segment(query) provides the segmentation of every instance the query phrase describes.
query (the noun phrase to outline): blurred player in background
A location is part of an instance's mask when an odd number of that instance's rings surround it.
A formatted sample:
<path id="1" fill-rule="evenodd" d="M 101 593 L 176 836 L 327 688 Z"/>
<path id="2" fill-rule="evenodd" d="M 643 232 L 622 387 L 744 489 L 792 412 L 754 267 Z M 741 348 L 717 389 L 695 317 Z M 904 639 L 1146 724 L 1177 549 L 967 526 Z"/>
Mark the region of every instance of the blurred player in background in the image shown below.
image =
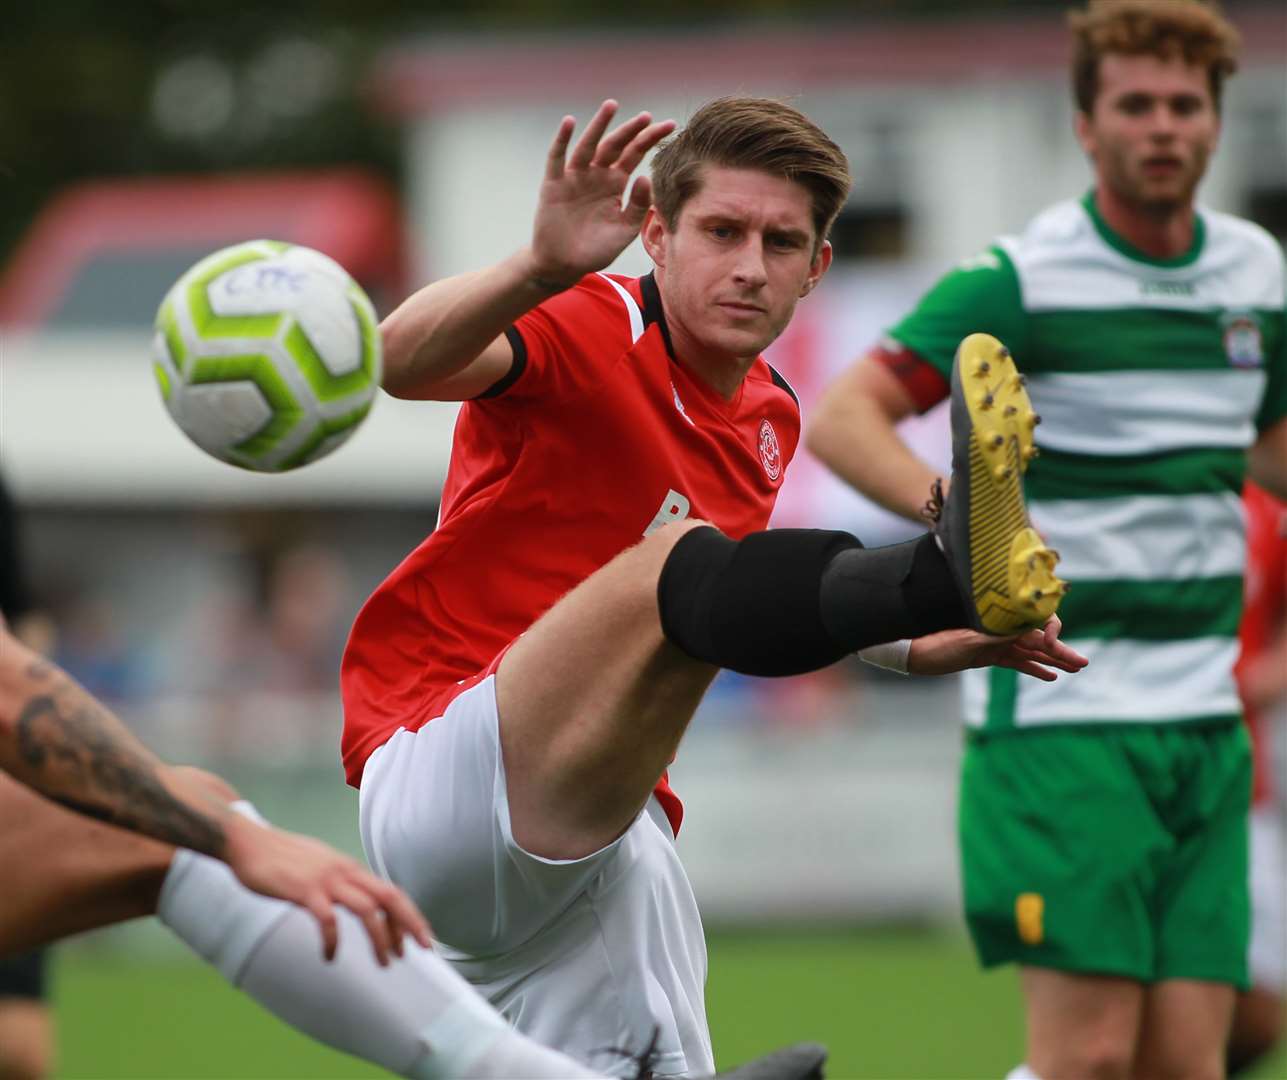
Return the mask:
<path id="1" fill-rule="evenodd" d="M 1241 654 L 1235 671 L 1253 744 L 1254 775 L 1250 828 L 1252 928 L 1249 956 L 1250 988 L 1239 995 L 1234 1014 L 1228 1054 L 1230 1073 L 1242 1072 L 1273 1050 L 1282 1037 L 1287 999 L 1287 861 L 1283 817 L 1287 810 L 1274 768 L 1275 741 L 1281 742 L 1287 722 L 1287 505 L 1249 482 L 1245 491 L 1248 548 L 1244 614 L 1240 628 Z"/>
<path id="2" fill-rule="evenodd" d="M 0 1080 L 41 1080 L 52 1073 L 55 1059 L 55 1043 L 52 1014 L 47 1004 L 47 950 L 39 949 L 0 959 Z M 41 618 L 34 613 L 26 582 L 21 533 L 17 509 L 4 482 L 0 476 L 0 619 L 6 619 L 23 640 L 33 645 L 33 619 Z"/>
<path id="3" fill-rule="evenodd" d="M 704 1004 L 706 948 L 691 888 L 673 847 L 683 808 L 664 776 L 692 714 L 719 666 L 765 676 L 814 670 L 864 647 L 901 638 L 892 662 L 924 672 L 1002 661 L 1044 679 L 1083 662 L 1057 641 L 1058 622 L 1014 638 L 1054 609 L 1054 592 L 1012 624 L 1009 638 L 960 629 L 978 624 L 977 597 L 957 587 L 948 558 L 989 557 L 1008 567 L 1015 522 L 972 549 L 967 529 L 947 512 L 937 537 L 869 551 L 846 533 L 764 528 L 799 436 L 799 408 L 792 389 L 760 356 L 831 263 L 827 233 L 850 188 L 848 165 L 837 145 L 795 109 L 774 101 L 725 98 L 702 107 L 631 187 L 631 173 L 673 126 L 643 113 L 608 131 L 617 104 L 605 101 L 569 153 L 574 119 L 561 122 L 548 157 L 530 246 L 495 267 L 430 284 L 384 320 L 385 388 L 401 398 L 462 400 L 438 529 L 374 592 L 355 621 L 342 670 L 345 767 L 361 794 L 361 832 L 370 863 L 406 888 L 432 919 L 445 956 L 526 1034 L 610 1071 L 603 1047 L 644 1045 L 656 1031 L 657 1077 L 711 1072 L 713 1062 Z M 640 232 L 656 272 L 634 280 L 600 273 Z M 1017 468 L 995 482 L 1023 516 Z M 1018 453 L 1019 430 L 998 439 Z"/>
<path id="4" fill-rule="evenodd" d="M 809 438 L 811 448 L 849 482 L 882 505 L 914 518 L 931 471 L 899 441 L 894 424 L 944 398 L 955 341 L 971 330 L 993 333 L 1013 349 L 1044 422 L 1027 486 L 1035 525 L 1061 554 L 1072 587 L 1062 611 L 1070 636 L 1093 661 L 1087 673 L 1057 688 L 1013 680 L 1005 670 L 967 674 L 963 692 L 968 741 L 963 765 L 960 822 L 966 915 L 982 964 L 1019 963 L 1026 1006 L 1028 1063 L 1016 1077 L 1219 1076 L 1236 988 L 1247 986 L 1247 814 L 1252 766 L 1233 675 L 1245 548 L 1239 496 L 1245 469 L 1274 492 L 1287 493 L 1287 372 L 1282 251 L 1263 229 L 1228 215 L 1194 210 L 1194 194 L 1220 133 L 1220 87 L 1235 67 L 1236 32 L 1215 9 L 1193 0 L 1097 0 L 1072 18 L 1077 137 L 1094 165 L 1095 190 L 1043 212 L 1018 237 L 1008 237 L 951 272 L 825 395 Z"/>

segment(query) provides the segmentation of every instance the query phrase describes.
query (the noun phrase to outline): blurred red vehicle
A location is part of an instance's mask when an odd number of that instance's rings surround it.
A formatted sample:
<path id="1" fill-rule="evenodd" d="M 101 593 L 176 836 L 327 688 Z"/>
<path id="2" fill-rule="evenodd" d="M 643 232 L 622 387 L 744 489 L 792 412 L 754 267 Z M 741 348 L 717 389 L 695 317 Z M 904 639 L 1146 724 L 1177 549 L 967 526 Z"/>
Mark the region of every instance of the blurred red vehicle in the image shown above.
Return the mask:
<path id="1" fill-rule="evenodd" d="M 406 281 L 404 227 L 401 205 L 393 188 L 379 176 L 357 168 L 332 170 L 104 180 L 81 183 L 63 191 L 44 207 L 0 274 L 0 325 L 56 330 L 137 328 L 151 325 L 159 299 L 182 272 L 210 251 L 245 239 L 268 238 L 307 245 L 334 257 L 362 284 L 382 314 L 402 297 Z"/>

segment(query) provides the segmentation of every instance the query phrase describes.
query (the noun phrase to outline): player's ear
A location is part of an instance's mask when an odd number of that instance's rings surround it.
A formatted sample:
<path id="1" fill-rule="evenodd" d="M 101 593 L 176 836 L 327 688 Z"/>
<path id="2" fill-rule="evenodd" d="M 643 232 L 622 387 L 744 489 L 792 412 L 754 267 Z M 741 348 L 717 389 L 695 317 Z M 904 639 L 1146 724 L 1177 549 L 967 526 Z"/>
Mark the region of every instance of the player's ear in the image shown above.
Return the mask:
<path id="1" fill-rule="evenodd" d="M 832 263 L 833 257 L 833 249 L 830 241 L 824 241 L 820 247 L 811 264 L 809 274 L 799 294 L 800 298 L 808 295 L 814 288 Z"/>
<path id="2" fill-rule="evenodd" d="M 1073 128 L 1075 137 L 1085 153 L 1093 159 L 1095 146 L 1095 142 L 1091 117 L 1078 108 L 1074 114 Z"/>
<path id="3" fill-rule="evenodd" d="M 666 240 L 669 235 L 664 219 L 655 206 L 650 206 L 646 213 L 640 232 L 641 240 L 645 250 L 656 267 L 664 267 L 665 263 Z"/>

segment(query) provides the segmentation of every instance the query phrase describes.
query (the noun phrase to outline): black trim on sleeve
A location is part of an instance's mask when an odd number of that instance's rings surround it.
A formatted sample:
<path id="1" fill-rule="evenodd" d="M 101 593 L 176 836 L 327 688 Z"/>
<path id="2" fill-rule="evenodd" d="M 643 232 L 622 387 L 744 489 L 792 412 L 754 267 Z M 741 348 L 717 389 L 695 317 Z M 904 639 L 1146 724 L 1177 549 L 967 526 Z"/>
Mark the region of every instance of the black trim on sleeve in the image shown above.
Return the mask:
<path id="1" fill-rule="evenodd" d="M 527 365 L 528 355 L 525 343 L 520 331 L 513 325 L 505 330 L 505 335 L 511 345 L 513 358 L 509 371 L 490 387 L 481 393 L 475 395 L 474 400 L 493 398 L 499 396 L 512 386 L 523 373 Z"/>
<path id="2" fill-rule="evenodd" d="M 797 410 L 801 408 L 799 399 L 797 394 L 787 380 L 781 375 L 779 371 L 766 361 L 766 365 L 769 369 L 773 383 L 784 391 L 794 400 Z"/>
<path id="3" fill-rule="evenodd" d="M 654 323 L 659 326 L 667 353 L 671 360 L 675 359 L 671 338 L 654 273 L 650 273 L 639 279 L 641 296 L 643 301 L 642 311 L 644 328 Z"/>

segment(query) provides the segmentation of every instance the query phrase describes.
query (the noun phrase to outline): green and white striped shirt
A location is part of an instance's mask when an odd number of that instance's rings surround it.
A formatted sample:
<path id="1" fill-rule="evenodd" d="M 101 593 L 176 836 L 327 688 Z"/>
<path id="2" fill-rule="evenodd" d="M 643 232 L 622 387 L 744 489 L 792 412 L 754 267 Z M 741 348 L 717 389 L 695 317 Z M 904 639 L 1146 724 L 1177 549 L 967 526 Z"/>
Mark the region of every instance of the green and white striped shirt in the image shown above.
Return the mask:
<path id="1" fill-rule="evenodd" d="M 1059 571 L 1073 586 L 1061 606 L 1066 638 L 1092 659 L 1088 670 L 1048 685 L 1001 668 L 968 672 L 963 690 L 966 722 L 989 730 L 1058 723 L 1148 723 L 1235 719 L 1241 712 L 1232 672 L 1242 600 L 1245 544 L 1240 496 L 1247 449 L 1261 432 L 1287 415 L 1287 333 L 1284 326 L 1285 273 L 1282 250 L 1264 229 L 1230 215 L 1200 211 L 1191 250 L 1177 259 L 1150 259 L 1110 231 L 1088 197 L 1045 210 L 1020 236 L 1008 237 L 946 275 L 890 334 L 947 376 L 959 339 L 976 330 L 994 334 L 1012 349 L 1043 422 L 1037 433 L 1042 455 L 1028 472 L 1027 489 L 1033 521 L 1062 556 Z"/>

